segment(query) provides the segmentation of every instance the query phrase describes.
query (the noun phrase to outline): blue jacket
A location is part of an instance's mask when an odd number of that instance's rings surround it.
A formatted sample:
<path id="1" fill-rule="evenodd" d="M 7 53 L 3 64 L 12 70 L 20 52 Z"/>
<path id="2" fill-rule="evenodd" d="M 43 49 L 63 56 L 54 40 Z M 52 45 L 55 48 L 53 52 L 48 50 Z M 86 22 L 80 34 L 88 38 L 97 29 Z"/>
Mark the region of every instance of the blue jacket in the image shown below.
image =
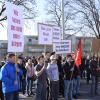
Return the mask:
<path id="1" fill-rule="evenodd" d="M 19 76 L 17 72 L 16 74 L 16 71 L 15 64 L 10 62 L 8 62 L 1 68 L 0 75 L 0 79 L 2 82 L 2 87 L 3 93 L 8 93 L 18 91 L 20 89 L 19 80 Z M 17 79 L 18 84 L 15 84 L 15 82 Z"/>

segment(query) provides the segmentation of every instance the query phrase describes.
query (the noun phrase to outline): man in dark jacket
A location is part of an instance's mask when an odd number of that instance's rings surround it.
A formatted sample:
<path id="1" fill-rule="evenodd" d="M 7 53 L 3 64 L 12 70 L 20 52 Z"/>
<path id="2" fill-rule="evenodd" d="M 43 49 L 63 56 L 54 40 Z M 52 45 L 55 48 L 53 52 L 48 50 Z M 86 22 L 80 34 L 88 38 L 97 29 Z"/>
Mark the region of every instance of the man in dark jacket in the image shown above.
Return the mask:
<path id="1" fill-rule="evenodd" d="M 62 65 L 62 57 L 59 55 L 58 54 L 57 63 L 59 74 L 59 91 L 62 96 L 64 96 L 64 85 L 63 74 L 64 76 Z"/>
<path id="2" fill-rule="evenodd" d="M 97 73 L 97 61 L 95 56 L 93 56 L 90 62 L 91 76 L 92 83 L 91 84 L 91 95 L 96 95 L 97 93 L 97 87 L 98 83 L 97 78 L 98 80 Z"/>
<path id="3" fill-rule="evenodd" d="M 18 58 L 18 64 L 17 62 L 18 67 L 22 72 L 23 74 L 19 76 L 20 80 L 20 91 L 24 94 L 25 94 L 26 84 L 26 73 L 27 71 L 23 63 L 23 60 L 20 58 Z"/>
<path id="4" fill-rule="evenodd" d="M 89 83 L 91 71 L 90 66 L 90 59 L 88 55 L 85 62 L 86 74 L 87 77 L 85 78 L 87 78 L 86 81 L 88 85 Z"/>
<path id="5" fill-rule="evenodd" d="M 64 92 L 65 96 L 65 100 L 72 100 L 72 96 L 73 86 L 73 79 L 74 65 L 74 60 L 73 62 L 72 57 L 73 56 L 69 55 L 67 56 L 67 60 L 63 66 L 64 78 L 64 90 L 65 94 Z"/>

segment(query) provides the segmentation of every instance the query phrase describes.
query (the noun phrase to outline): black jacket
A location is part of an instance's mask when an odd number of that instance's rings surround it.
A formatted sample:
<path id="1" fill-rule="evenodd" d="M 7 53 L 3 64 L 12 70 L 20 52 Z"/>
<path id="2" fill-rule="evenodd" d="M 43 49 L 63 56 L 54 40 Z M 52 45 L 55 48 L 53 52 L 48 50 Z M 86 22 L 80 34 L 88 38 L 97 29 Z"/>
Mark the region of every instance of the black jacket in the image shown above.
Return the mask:
<path id="1" fill-rule="evenodd" d="M 73 70 L 72 72 L 72 68 L 74 68 L 74 62 L 73 61 L 69 62 L 65 61 L 67 62 L 63 65 L 64 78 L 66 80 L 72 80 L 74 77 L 73 71 L 74 72 Z"/>

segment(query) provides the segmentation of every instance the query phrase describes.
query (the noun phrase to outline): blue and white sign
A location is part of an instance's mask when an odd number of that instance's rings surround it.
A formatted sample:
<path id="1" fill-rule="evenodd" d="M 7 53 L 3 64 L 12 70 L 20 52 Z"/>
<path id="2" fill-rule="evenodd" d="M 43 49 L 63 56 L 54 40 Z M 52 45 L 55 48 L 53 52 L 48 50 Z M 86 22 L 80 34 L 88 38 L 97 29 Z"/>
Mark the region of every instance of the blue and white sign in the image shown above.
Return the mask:
<path id="1" fill-rule="evenodd" d="M 71 53 L 71 40 L 62 40 L 61 42 L 57 43 L 56 42 L 53 46 L 53 51 L 57 53 L 55 54 L 62 54 Z"/>

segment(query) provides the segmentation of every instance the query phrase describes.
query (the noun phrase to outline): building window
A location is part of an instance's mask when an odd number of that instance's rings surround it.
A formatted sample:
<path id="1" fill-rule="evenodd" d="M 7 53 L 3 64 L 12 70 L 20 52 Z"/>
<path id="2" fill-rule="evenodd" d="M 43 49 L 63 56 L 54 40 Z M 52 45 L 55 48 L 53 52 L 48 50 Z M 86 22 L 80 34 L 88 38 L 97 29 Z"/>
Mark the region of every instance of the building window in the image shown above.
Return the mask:
<path id="1" fill-rule="evenodd" d="M 37 37 L 34 39 L 38 40 L 38 37 Z"/>
<path id="2" fill-rule="evenodd" d="M 28 39 L 28 42 L 32 42 L 32 39 Z"/>

